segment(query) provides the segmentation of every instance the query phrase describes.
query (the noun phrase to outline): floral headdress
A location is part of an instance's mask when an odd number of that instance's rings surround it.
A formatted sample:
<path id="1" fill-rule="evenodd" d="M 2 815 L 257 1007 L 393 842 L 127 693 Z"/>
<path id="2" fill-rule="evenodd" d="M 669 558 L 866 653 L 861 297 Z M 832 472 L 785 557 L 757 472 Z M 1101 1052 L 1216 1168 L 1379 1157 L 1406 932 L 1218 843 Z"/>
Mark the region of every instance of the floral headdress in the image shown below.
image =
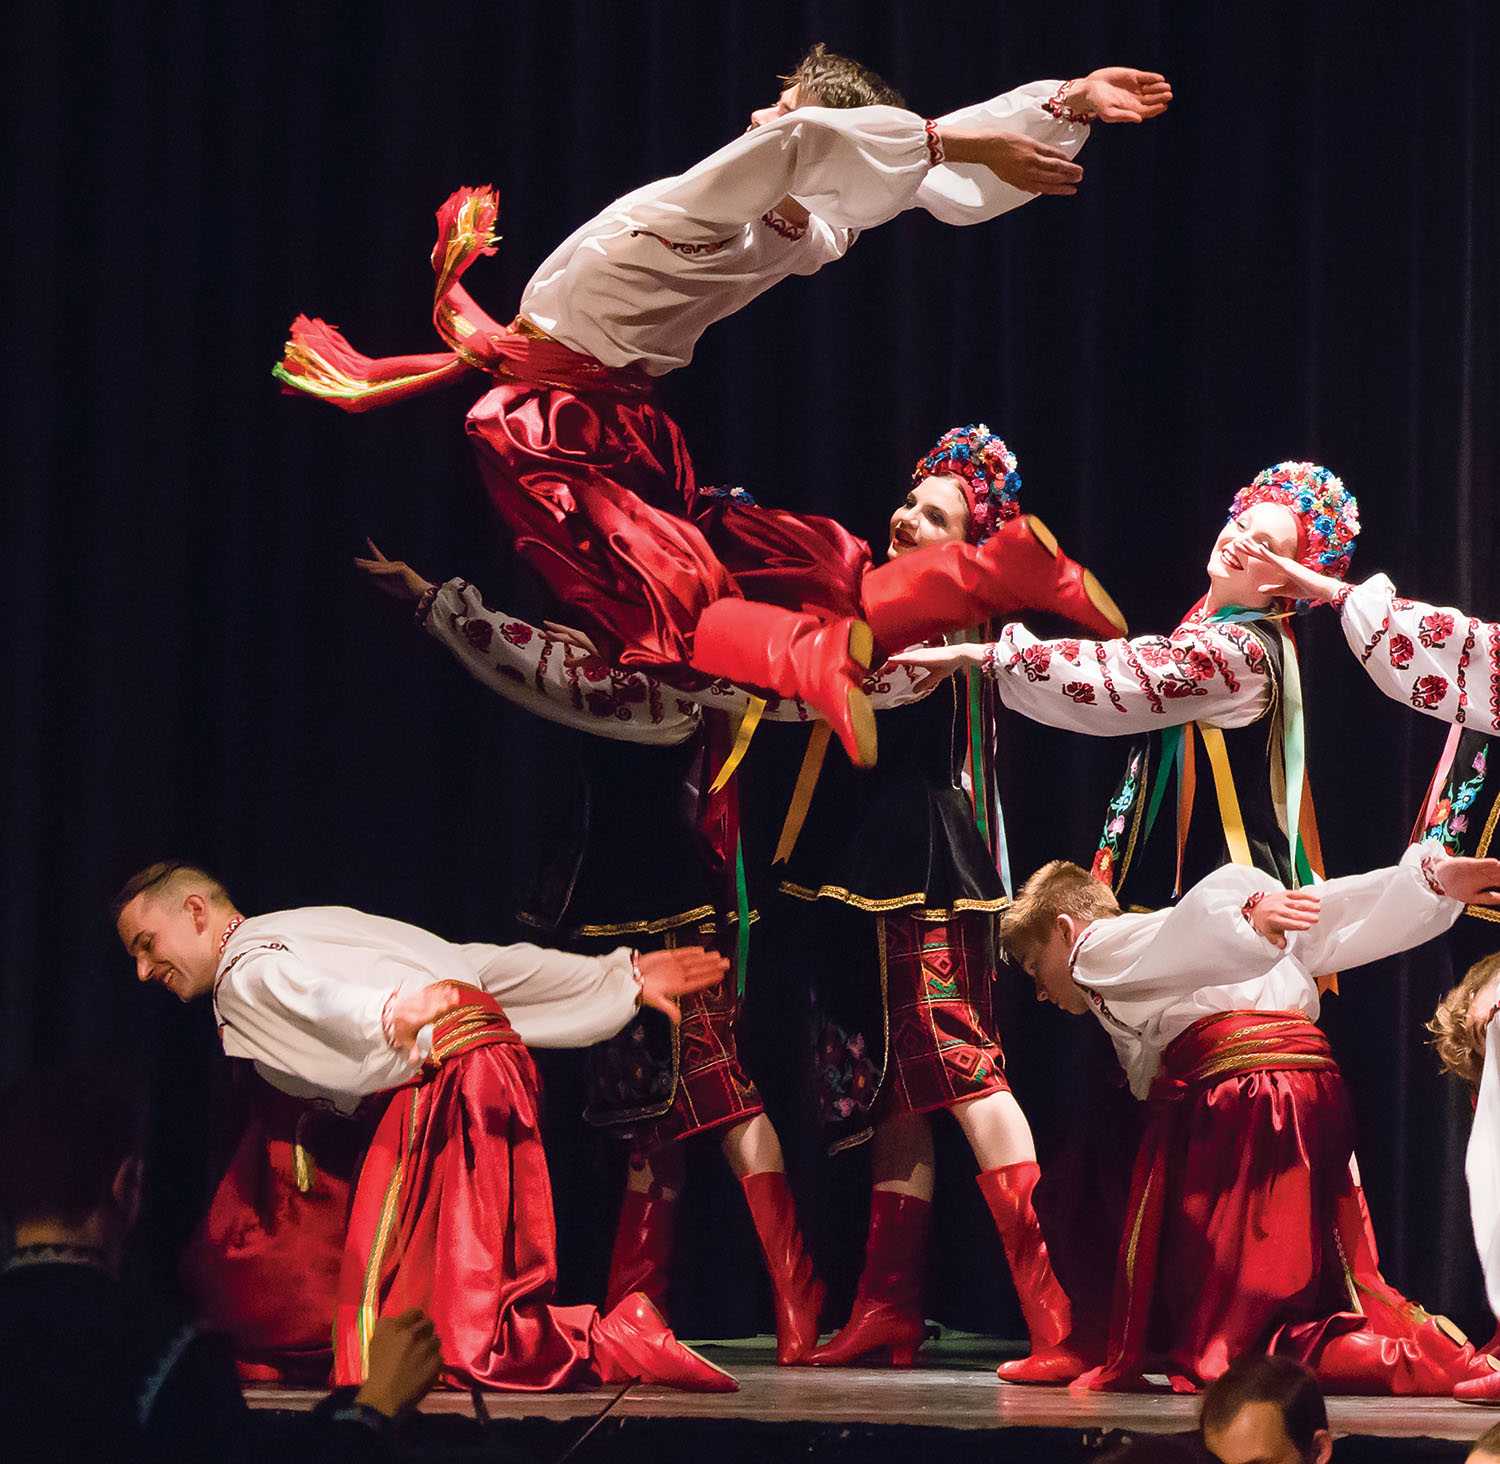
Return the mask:
<path id="1" fill-rule="evenodd" d="M 1019 494 L 1022 482 L 1017 469 L 1017 459 L 1003 440 L 982 423 L 949 429 L 916 465 L 912 476 L 913 485 L 928 476 L 951 476 L 962 482 L 969 510 L 967 541 L 979 545 L 1005 522 L 1019 515 Z"/>
<path id="2" fill-rule="evenodd" d="M 1298 520 L 1297 560 L 1304 566 L 1339 579 L 1345 579 L 1351 566 L 1355 540 L 1360 530 L 1357 501 L 1340 479 L 1325 467 L 1305 462 L 1284 462 L 1263 470 L 1235 495 L 1228 512 L 1231 519 L 1260 503 L 1276 503 L 1290 508 Z"/>

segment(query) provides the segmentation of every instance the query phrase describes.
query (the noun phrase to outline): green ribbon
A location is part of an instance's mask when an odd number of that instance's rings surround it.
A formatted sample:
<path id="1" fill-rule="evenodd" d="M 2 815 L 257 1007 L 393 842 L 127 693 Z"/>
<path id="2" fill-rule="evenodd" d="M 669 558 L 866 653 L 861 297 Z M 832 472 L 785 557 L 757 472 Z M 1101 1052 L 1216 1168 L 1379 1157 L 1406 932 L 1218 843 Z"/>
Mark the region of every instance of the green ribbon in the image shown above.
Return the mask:
<path id="1" fill-rule="evenodd" d="M 745 996 L 750 938 L 750 907 L 743 852 L 742 838 L 736 836 L 735 869 L 738 928 L 736 934 L 736 972 L 737 992 L 740 997 Z"/>
<path id="2" fill-rule="evenodd" d="M 988 806 L 988 791 L 985 778 L 982 739 L 981 673 L 977 667 L 967 668 L 967 692 L 970 739 L 971 774 L 977 826 L 988 847 L 990 841 Z"/>

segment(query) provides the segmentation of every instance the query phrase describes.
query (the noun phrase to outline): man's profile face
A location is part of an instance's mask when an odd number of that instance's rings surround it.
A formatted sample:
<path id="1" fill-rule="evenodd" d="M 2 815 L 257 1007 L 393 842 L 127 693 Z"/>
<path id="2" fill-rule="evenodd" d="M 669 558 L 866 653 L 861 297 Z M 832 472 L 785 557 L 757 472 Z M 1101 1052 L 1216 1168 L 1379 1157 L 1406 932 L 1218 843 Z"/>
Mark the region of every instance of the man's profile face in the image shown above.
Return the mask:
<path id="1" fill-rule="evenodd" d="M 1224 1427 L 1204 1430 L 1203 1440 L 1206 1447 L 1223 1464 L 1326 1464 L 1332 1453 L 1332 1436 L 1328 1430 L 1320 1430 L 1314 1436 L 1311 1450 L 1304 1454 L 1287 1435 L 1281 1409 L 1273 1402 L 1257 1401 L 1245 1404 Z"/>
<path id="2" fill-rule="evenodd" d="M 210 992 L 217 963 L 217 936 L 210 908 L 202 895 L 175 896 L 169 891 L 158 893 L 147 890 L 136 896 L 120 913 L 116 928 L 128 954 L 133 958 L 138 981 L 161 984 L 183 1003 Z"/>
<path id="3" fill-rule="evenodd" d="M 801 84 L 793 83 L 784 89 L 774 105 L 752 111 L 748 131 L 769 123 L 804 105 L 813 105 L 817 102 L 813 95 L 803 96 Z"/>

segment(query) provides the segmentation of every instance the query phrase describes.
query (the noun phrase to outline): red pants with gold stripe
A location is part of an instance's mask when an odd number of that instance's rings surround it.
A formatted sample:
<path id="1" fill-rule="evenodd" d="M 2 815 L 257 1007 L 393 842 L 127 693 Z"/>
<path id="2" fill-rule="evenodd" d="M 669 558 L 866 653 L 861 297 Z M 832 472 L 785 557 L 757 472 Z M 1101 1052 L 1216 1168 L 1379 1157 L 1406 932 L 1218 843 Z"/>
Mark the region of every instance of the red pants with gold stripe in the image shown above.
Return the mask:
<path id="1" fill-rule="evenodd" d="M 442 1350 L 444 1381 L 452 1385 L 540 1391 L 598 1381 L 590 1363 L 594 1306 L 553 1306 L 556 1277 L 556 1233 L 548 1171 L 539 1129 L 538 1084 L 532 1060 L 491 998 L 475 990 L 469 1003 L 434 1025 L 435 1071 L 425 1081 L 395 1092 L 360 1175 L 340 1283 L 335 1343 L 335 1383 L 357 1383 L 365 1377 L 369 1336 L 376 1319 L 420 1305 L 432 1317 Z"/>
<path id="2" fill-rule="evenodd" d="M 235 1146 L 204 1217 L 190 1239 L 178 1266 L 182 1282 L 204 1324 L 228 1337 L 245 1381 L 283 1381 L 318 1386 L 325 1384 L 332 1359 L 330 1342 L 345 1235 L 357 1176 L 383 1101 L 373 1101 L 348 1118 L 275 1089 L 244 1066 L 243 1105 Z"/>
<path id="3" fill-rule="evenodd" d="M 1213 1380 L 1241 1353 L 1269 1348 L 1298 1356 L 1322 1374 L 1324 1359 L 1339 1351 L 1334 1340 L 1361 1333 L 1388 1350 L 1392 1365 L 1363 1371 L 1359 1391 L 1447 1393 L 1468 1372 L 1470 1354 L 1380 1276 L 1367 1220 L 1350 1169 L 1355 1127 L 1343 1080 L 1321 1031 L 1297 1013 L 1231 1012 L 1199 1019 L 1168 1047 L 1152 1098 L 1152 1115 L 1138 1155 L 1118 1260 L 1109 1359 L 1077 1385 L 1097 1389 L 1138 1389 L 1144 1372 L 1166 1372 L 1180 1391 Z M 1330 1364 L 1326 1383 L 1338 1385 L 1338 1369 Z"/>

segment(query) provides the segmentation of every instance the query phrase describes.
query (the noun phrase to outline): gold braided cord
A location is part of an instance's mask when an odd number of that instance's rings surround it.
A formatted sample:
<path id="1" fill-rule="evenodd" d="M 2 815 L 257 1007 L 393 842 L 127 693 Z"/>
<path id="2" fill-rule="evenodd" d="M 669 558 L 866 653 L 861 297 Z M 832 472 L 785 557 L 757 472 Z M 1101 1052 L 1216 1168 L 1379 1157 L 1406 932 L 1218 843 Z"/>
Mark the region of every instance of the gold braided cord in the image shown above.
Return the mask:
<path id="1" fill-rule="evenodd" d="M 337 400 L 375 396 L 427 380 L 443 367 L 377 383 L 373 383 L 354 377 L 334 366 L 316 352 L 297 342 L 287 341 L 283 359 L 273 367 L 272 375 L 285 386 L 320 399 Z M 285 365 L 289 360 L 302 368 L 301 372 L 293 372 Z"/>
<path id="2" fill-rule="evenodd" d="M 920 891 L 905 895 L 879 899 L 857 895 L 841 885 L 824 884 L 815 889 L 785 880 L 778 885 L 779 891 L 794 898 L 811 902 L 820 899 L 832 899 L 868 913 L 880 914 L 901 911 L 910 913 L 917 919 L 932 923 L 942 923 L 961 913 L 992 913 L 1008 906 L 1011 900 L 1005 896 L 986 899 L 964 897 L 954 901 L 951 907 L 928 907 L 924 905 L 925 893 Z"/>

